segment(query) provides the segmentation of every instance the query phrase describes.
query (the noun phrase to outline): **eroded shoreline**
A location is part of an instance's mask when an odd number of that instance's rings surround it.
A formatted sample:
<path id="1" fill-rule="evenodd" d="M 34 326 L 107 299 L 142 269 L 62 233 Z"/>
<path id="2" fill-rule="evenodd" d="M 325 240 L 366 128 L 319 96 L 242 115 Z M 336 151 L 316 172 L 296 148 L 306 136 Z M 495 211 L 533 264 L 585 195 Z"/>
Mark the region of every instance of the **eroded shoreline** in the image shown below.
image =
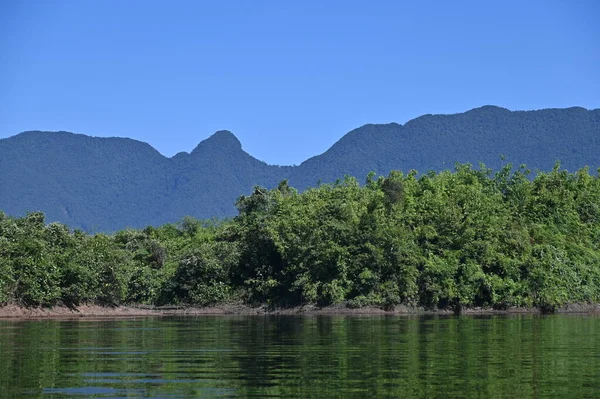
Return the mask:
<path id="1" fill-rule="evenodd" d="M 391 310 L 375 307 L 350 308 L 342 305 L 319 308 L 314 306 L 307 306 L 288 308 L 269 308 L 265 306 L 255 307 L 237 304 L 227 304 L 207 307 L 195 307 L 173 306 L 160 307 L 142 306 L 117 306 L 83 305 L 76 307 L 59 306 L 49 307 L 27 307 L 15 305 L 7 305 L 0 307 L 0 319 L 61 319 L 84 318 L 117 318 L 142 317 L 195 316 L 201 316 L 212 315 L 216 316 L 235 315 L 389 315 L 408 316 L 431 315 L 454 315 L 453 310 L 437 310 L 433 311 L 420 308 L 412 308 L 404 306 L 398 306 Z M 460 313 L 464 315 L 496 315 L 519 314 L 542 314 L 539 308 L 511 308 L 504 310 L 499 310 L 488 308 L 466 308 Z M 571 304 L 558 309 L 554 313 L 577 313 L 600 314 L 600 304 Z"/>

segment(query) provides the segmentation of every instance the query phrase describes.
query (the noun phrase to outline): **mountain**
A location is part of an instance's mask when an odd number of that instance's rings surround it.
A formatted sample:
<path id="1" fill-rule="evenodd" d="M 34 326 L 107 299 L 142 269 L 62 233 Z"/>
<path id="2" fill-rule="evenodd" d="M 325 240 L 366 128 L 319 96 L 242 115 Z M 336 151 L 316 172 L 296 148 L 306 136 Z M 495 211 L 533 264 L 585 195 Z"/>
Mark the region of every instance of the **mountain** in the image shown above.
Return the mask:
<path id="1" fill-rule="evenodd" d="M 234 201 L 239 195 L 249 193 L 254 185 L 272 187 L 287 177 L 291 185 L 302 190 L 321 182 L 329 182 L 348 174 L 363 180 L 370 171 L 386 175 L 391 169 L 427 171 L 453 168 L 454 162 L 484 163 L 495 170 L 508 161 L 517 166 L 524 163 L 531 169 L 549 170 L 558 159 L 564 168 L 573 170 L 586 166 L 600 168 L 600 110 L 587 110 L 582 108 L 550 109 L 535 111 L 513 111 L 493 106 L 485 106 L 464 113 L 449 115 L 424 115 L 404 124 L 365 125 L 348 133 L 323 154 L 310 158 L 298 166 L 275 166 L 259 161 L 244 151 L 238 139 L 229 131 L 220 131 L 202 142 L 190 153 L 182 152 L 170 158 L 165 157 L 146 143 L 124 138 L 100 138 L 64 132 L 25 132 L 0 141 L 0 209 L 10 215 L 21 215 L 27 211 L 43 210 L 49 221 L 59 221 L 87 231 L 111 231 L 127 227 L 140 227 L 176 221 L 187 215 L 203 218 L 231 216 L 235 215 Z"/>
<path id="2" fill-rule="evenodd" d="M 420 171 L 452 169 L 456 162 L 478 165 L 480 161 L 494 170 L 509 162 L 516 166 L 525 163 L 530 169 L 550 170 L 558 159 L 565 169 L 578 169 L 586 165 L 595 168 L 600 165 L 600 109 L 590 111 L 577 107 L 565 109 L 548 109 L 536 111 L 513 111 L 493 106 L 484 106 L 464 113 L 449 115 L 424 115 L 401 125 L 394 123 L 382 125 L 366 125 L 348 133 L 323 154 L 309 159 L 292 172 L 291 184 L 302 189 L 315 184 L 318 177 L 324 181 L 331 181 L 346 174 L 363 178 L 370 170 L 386 175 L 392 169 L 408 170 L 413 169 Z"/>

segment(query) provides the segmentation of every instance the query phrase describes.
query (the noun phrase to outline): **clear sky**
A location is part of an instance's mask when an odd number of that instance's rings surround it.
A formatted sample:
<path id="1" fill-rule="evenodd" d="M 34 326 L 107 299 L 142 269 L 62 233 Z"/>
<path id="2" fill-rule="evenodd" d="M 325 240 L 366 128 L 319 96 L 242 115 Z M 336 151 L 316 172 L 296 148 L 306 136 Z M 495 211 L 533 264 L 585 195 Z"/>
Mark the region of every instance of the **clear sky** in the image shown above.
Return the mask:
<path id="1" fill-rule="evenodd" d="M 491 103 L 514 110 L 577 106 L 600 108 L 600 1 L 543 0 L 495 1 L 222 1 L 0 0 L 0 139 L 27 130 L 63 130 L 97 136 L 124 136 L 148 142 L 167 156 L 190 150 L 217 130 L 231 130 L 251 155 L 273 164 L 297 164 L 326 150 L 346 132 L 367 123 L 405 122 L 425 113 L 455 113 Z"/>

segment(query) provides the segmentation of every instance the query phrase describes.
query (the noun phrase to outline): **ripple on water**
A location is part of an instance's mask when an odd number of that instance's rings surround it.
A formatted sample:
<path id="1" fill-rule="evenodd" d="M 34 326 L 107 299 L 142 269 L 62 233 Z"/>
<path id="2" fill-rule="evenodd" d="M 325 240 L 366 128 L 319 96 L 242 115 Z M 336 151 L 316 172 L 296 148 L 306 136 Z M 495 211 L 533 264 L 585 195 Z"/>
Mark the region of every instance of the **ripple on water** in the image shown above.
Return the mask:
<path id="1" fill-rule="evenodd" d="M 600 318 L 592 316 L 576 317 L 559 315 L 550 317 L 527 315 L 515 317 L 338 317 L 210 317 L 146 319 L 78 322 L 58 321 L 42 321 L 26 323 L 0 321 L 0 397 L 141 397 L 154 398 L 177 397 L 324 397 L 328 398 L 397 397 L 596 397 L 600 389 L 600 339 Z"/>

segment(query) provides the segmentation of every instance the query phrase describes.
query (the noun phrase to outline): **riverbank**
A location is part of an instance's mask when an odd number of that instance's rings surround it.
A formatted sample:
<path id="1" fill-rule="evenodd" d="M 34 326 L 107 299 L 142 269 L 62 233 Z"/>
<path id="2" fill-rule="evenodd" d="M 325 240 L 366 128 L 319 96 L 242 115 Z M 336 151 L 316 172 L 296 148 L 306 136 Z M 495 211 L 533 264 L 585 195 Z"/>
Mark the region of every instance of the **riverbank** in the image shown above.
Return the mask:
<path id="1" fill-rule="evenodd" d="M 288 308 L 275 309 L 264 306 L 254 307 L 238 304 L 227 304 L 208 307 L 182 307 L 168 306 L 162 307 L 140 306 L 117 306 L 83 305 L 76 307 L 59 306 L 49 307 L 26 307 L 15 305 L 7 305 L 0 308 L 0 319 L 57 319 L 80 318 L 116 318 L 139 317 L 192 316 L 215 315 L 402 315 L 406 316 L 415 315 L 454 315 L 452 310 L 437 310 L 433 311 L 415 307 L 398 306 L 390 310 L 374 307 L 349 308 L 343 305 L 324 307 L 307 306 Z M 504 310 L 499 310 L 488 308 L 466 308 L 461 313 L 465 315 L 536 314 L 542 313 L 539 308 L 511 308 Z M 571 304 L 558 309 L 555 313 L 579 313 L 600 314 L 600 304 Z"/>

